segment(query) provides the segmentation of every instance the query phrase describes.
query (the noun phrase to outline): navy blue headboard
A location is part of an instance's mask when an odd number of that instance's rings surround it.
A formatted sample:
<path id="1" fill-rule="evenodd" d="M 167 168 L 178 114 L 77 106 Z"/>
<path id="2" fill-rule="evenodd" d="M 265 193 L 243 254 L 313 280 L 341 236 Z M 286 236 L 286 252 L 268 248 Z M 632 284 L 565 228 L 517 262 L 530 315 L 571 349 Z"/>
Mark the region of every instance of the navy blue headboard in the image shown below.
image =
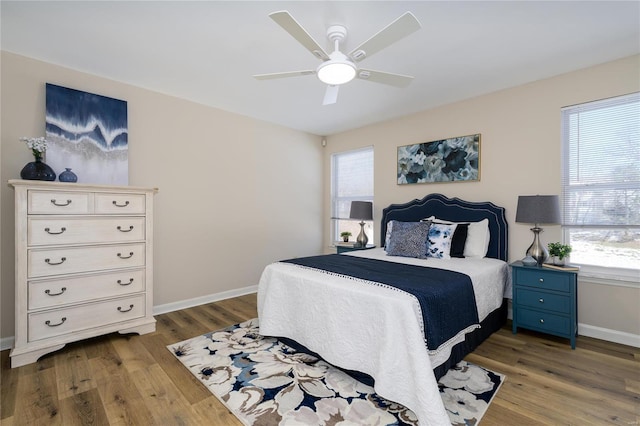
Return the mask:
<path id="1" fill-rule="evenodd" d="M 404 204 L 393 204 L 383 209 L 381 224 L 381 243 L 383 247 L 386 234 L 387 223 L 391 220 L 395 220 L 408 222 L 417 221 L 432 216 L 445 220 L 459 222 L 475 222 L 488 218 L 491 238 L 488 249 L 487 257 L 495 258 L 508 261 L 508 228 L 505 213 L 505 209 L 490 202 L 470 202 L 455 198 L 449 198 L 441 194 L 429 194 L 420 200 L 416 199 Z"/>

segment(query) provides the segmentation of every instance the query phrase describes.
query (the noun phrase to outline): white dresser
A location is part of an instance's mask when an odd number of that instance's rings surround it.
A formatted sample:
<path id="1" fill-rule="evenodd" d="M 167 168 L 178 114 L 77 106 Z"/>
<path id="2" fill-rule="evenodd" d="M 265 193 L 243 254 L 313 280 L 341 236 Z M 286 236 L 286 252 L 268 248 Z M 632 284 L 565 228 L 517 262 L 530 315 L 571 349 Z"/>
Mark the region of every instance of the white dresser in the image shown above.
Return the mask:
<path id="1" fill-rule="evenodd" d="M 112 332 L 144 334 L 155 331 L 155 320 L 152 315 L 153 303 L 153 197 L 157 189 L 122 186 L 91 185 L 23 180 L 10 180 L 9 185 L 15 189 L 15 342 L 10 355 L 12 368 L 35 362 L 44 354 L 60 349 L 67 343 Z"/>

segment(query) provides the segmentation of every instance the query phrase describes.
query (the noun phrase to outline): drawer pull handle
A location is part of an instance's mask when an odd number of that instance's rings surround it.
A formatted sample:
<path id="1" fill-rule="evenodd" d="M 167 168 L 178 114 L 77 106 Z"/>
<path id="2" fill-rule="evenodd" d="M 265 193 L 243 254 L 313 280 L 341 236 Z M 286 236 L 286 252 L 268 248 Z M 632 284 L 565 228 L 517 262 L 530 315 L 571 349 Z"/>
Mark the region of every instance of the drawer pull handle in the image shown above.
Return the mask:
<path id="1" fill-rule="evenodd" d="M 48 258 L 45 259 L 45 262 L 50 265 L 54 266 L 55 265 L 59 265 L 65 262 L 66 261 L 66 257 L 62 257 L 60 262 L 50 262 L 52 261 Z"/>
<path id="2" fill-rule="evenodd" d="M 51 322 L 49 320 L 45 321 L 45 324 L 50 327 L 56 327 L 61 325 L 68 319 L 65 317 L 63 317 L 59 323 L 55 324 L 51 324 Z"/>
<path id="3" fill-rule="evenodd" d="M 63 233 L 67 230 L 65 229 L 67 228 L 63 227 L 62 226 L 59 232 L 52 232 L 48 227 L 43 230 L 49 234 L 54 235 L 58 235 Z"/>
<path id="4" fill-rule="evenodd" d="M 122 286 L 127 286 L 133 283 L 134 279 L 135 278 L 130 278 L 129 282 L 123 283 L 122 280 L 117 280 L 117 283 Z"/>
<path id="5" fill-rule="evenodd" d="M 134 306 L 135 305 L 131 304 L 129 305 L 129 309 L 123 310 L 122 307 L 119 306 L 117 309 L 118 311 L 123 313 L 128 312 L 132 310 Z"/>
<path id="6" fill-rule="evenodd" d="M 117 253 L 117 256 L 122 259 L 127 259 L 131 258 L 134 254 L 134 252 L 130 252 L 129 255 L 130 256 L 122 256 L 122 254 L 121 253 Z"/>
<path id="7" fill-rule="evenodd" d="M 123 230 L 121 226 L 117 226 L 117 230 L 119 230 L 121 232 L 131 232 L 134 228 L 135 227 L 131 225 L 128 230 Z"/>
<path id="8" fill-rule="evenodd" d="M 129 201 L 125 201 L 125 203 L 123 204 L 118 204 L 118 202 L 114 200 L 112 203 L 114 206 L 119 207 L 125 207 L 129 205 Z"/>
<path id="9" fill-rule="evenodd" d="M 544 324 L 544 319 L 540 319 L 540 323 L 543 324 Z"/>
<path id="10" fill-rule="evenodd" d="M 544 303 L 544 299 L 542 298 L 540 298 L 539 301 L 539 303 Z"/>
<path id="11" fill-rule="evenodd" d="M 62 295 L 67 289 L 66 287 L 62 287 L 60 292 L 56 293 L 51 293 L 49 289 L 45 290 L 45 293 L 50 296 L 55 296 Z"/>
<path id="12" fill-rule="evenodd" d="M 50 199 L 51 203 L 56 206 L 67 206 L 71 204 L 72 202 L 72 200 L 68 199 L 67 198 L 66 203 L 62 204 L 61 203 L 57 203 L 56 199 Z"/>
<path id="13" fill-rule="evenodd" d="M 540 283 L 544 282 L 544 279 L 543 278 L 539 278 L 539 282 L 542 282 Z"/>

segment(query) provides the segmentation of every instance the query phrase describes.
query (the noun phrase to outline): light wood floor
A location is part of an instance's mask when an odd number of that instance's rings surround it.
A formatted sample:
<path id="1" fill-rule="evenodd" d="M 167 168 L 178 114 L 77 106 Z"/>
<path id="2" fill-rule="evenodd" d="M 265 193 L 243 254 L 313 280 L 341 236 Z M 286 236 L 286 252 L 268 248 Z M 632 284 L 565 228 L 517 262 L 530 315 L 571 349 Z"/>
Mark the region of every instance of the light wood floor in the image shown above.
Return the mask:
<path id="1" fill-rule="evenodd" d="M 1 353 L 1 391 L 0 418 L 3 425 L 225 425 L 241 425 L 166 349 L 167 345 L 234 324 L 257 316 L 255 294 L 157 316 L 157 332 L 143 336 L 114 334 L 68 345 L 59 351 L 41 358 L 37 363 L 15 369 L 9 369 L 9 350 Z M 505 327 L 480 346 L 467 360 L 508 375 L 507 379 L 494 399 L 482 421 L 482 425 L 532 425 L 536 424 L 575 425 L 607 424 L 640 425 L 640 349 L 579 336 L 576 350 L 571 350 L 566 340 L 525 331 L 514 335 Z"/>

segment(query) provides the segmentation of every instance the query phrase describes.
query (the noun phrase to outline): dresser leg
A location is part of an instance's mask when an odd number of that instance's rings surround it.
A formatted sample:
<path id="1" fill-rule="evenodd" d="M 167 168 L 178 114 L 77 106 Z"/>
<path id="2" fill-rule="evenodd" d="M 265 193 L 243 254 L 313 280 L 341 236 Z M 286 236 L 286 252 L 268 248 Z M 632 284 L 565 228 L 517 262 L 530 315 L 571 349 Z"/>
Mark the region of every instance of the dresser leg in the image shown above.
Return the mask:
<path id="1" fill-rule="evenodd" d="M 125 329 L 118 330 L 119 334 L 136 333 L 141 335 L 155 332 L 156 329 L 155 322 L 155 320 L 153 323 L 137 326 Z"/>
<path id="2" fill-rule="evenodd" d="M 20 353 L 20 349 L 13 348 L 10 354 L 11 360 L 11 368 L 15 368 L 34 363 L 42 356 L 47 354 L 58 350 L 64 347 L 65 343 L 35 350 L 31 350 L 27 352 Z"/>

